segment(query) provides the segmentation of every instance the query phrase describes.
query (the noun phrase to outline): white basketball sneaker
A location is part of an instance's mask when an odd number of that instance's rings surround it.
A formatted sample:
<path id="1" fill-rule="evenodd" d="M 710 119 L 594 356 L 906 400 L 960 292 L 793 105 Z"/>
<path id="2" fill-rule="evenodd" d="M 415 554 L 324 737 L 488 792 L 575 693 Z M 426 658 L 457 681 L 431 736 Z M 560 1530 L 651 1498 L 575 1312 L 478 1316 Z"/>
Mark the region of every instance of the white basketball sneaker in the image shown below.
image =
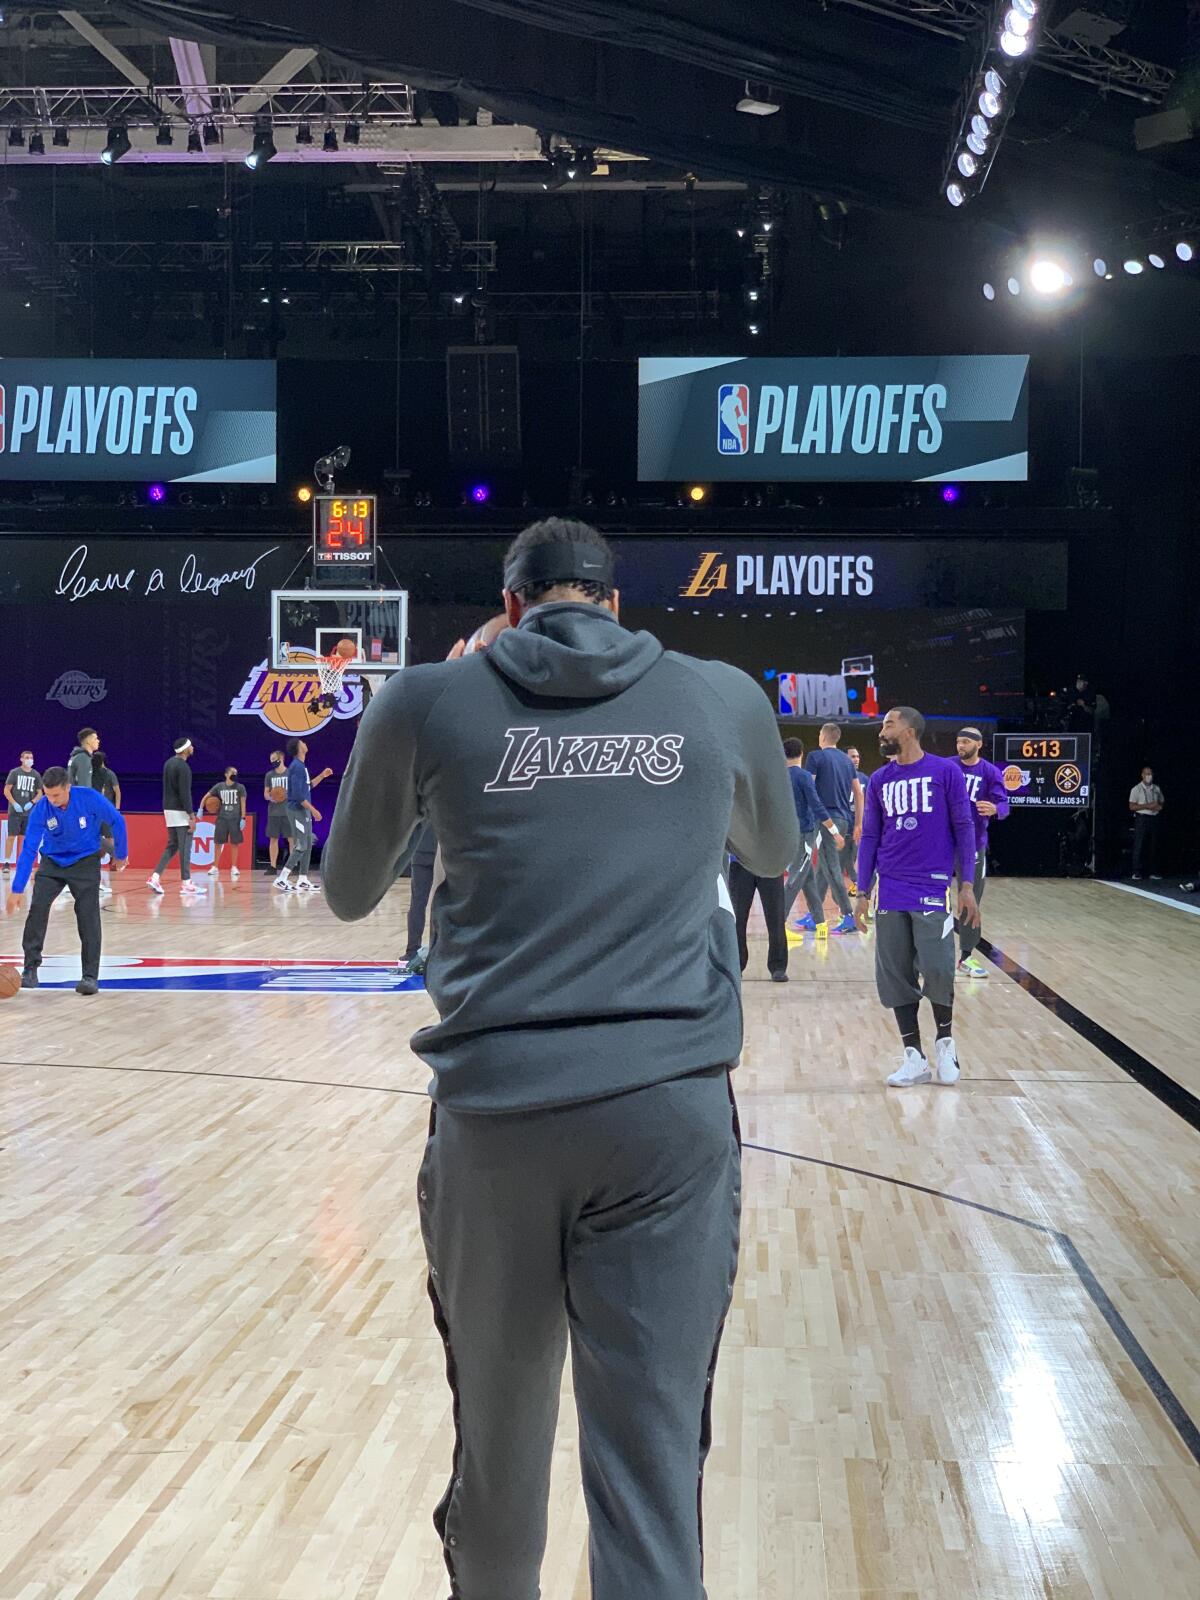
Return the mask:
<path id="1" fill-rule="evenodd" d="M 189 898 L 202 897 L 208 893 L 207 888 L 203 885 L 198 883 L 194 880 L 188 880 L 181 884 L 181 893 Z"/>
<path id="2" fill-rule="evenodd" d="M 319 887 L 311 881 L 305 875 L 297 879 L 296 890 L 315 892 Z"/>
<path id="3" fill-rule="evenodd" d="M 290 891 L 292 888 L 288 874 L 285 870 L 279 874 L 273 881 L 273 886 L 277 889 L 286 891 Z"/>
<path id="4" fill-rule="evenodd" d="M 929 1083 L 931 1079 L 931 1072 L 927 1060 L 919 1051 L 912 1047 L 906 1047 L 903 1060 L 899 1068 L 888 1076 L 887 1085 L 894 1087 L 906 1087 Z"/>
<path id="5" fill-rule="evenodd" d="M 157 894 L 162 895 L 164 891 L 157 873 L 154 873 L 147 881 L 147 887 Z"/>
<path id="6" fill-rule="evenodd" d="M 937 1082 L 942 1085 L 953 1085 L 959 1080 L 960 1070 L 953 1038 L 947 1037 L 935 1041 L 935 1054 Z"/>
<path id="7" fill-rule="evenodd" d="M 233 865 L 230 872 L 231 881 L 237 881 L 240 877 L 240 869 Z"/>

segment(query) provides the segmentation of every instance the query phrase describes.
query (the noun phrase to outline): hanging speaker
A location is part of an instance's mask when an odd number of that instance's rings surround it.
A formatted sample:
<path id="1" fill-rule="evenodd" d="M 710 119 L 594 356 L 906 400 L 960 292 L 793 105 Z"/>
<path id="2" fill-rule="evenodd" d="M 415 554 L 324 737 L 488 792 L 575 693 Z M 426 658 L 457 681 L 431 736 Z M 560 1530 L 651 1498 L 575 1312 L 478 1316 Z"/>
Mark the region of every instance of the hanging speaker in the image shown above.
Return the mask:
<path id="1" fill-rule="evenodd" d="M 449 444 L 450 461 L 461 465 L 498 467 L 517 465 L 521 459 L 520 384 L 518 352 L 516 346 L 459 346 L 446 349 Z"/>

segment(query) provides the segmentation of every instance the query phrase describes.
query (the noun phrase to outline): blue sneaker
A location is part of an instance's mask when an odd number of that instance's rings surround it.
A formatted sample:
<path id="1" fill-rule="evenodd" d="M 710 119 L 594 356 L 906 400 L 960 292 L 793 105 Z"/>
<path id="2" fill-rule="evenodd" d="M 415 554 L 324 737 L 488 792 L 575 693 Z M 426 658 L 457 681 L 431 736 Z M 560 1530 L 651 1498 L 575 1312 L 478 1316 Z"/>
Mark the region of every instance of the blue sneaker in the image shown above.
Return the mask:
<path id="1" fill-rule="evenodd" d="M 796 931 L 815 931 L 816 924 L 811 912 L 802 917 L 793 921 L 791 925 Z"/>
<path id="2" fill-rule="evenodd" d="M 857 932 L 857 927 L 853 916 L 845 916 L 839 923 L 832 928 L 831 932 L 835 935 L 842 935 Z"/>

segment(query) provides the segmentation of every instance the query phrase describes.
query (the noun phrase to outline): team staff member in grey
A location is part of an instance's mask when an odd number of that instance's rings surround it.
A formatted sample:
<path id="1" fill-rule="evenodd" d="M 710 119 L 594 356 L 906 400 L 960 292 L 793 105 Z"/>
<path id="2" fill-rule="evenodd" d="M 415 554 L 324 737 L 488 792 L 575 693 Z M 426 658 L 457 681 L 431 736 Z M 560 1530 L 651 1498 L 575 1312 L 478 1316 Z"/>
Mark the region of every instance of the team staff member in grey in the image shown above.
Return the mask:
<path id="1" fill-rule="evenodd" d="M 508 551 L 503 584 L 510 627 L 485 654 L 410 668 L 390 680 L 365 713 L 326 845 L 324 880 L 330 908 L 347 921 L 368 915 L 393 884 L 396 862 L 422 818 L 434 826 L 446 875 L 433 894 L 427 985 L 440 1019 L 412 1041 L 433 1072 L 431 1130 L 417 1191 L 436 1323 L 446 1342 L 457 1432 L 452 1481 L 435 1514 L 456 1600 L 535 1600 L 546 1534 L 550 1465 L 566 1339 L 572 1343 L 594 1600 L 701 1600 L 700 1495 L 717 1346 L 736 1271 L 741 1163 L 728 1074 L 742 1043 L 737 938 L 721 869 L 727 845 L 755 875 L 780 877 L 798 851 L 799 831 L 773 713 L 761 688 L 734 667 L 667 652 L 654 637 L 620 627 L 612 551 L 589 526 L 553 519 L 527 528 Z"/>
<path id="2" fill-rule="evenodd" d="M 67 766 L 70 783 L 77 788 L 90 788 L 92 784 L 92 755 L 100 746 L 100 736 L 96 730 L 89 727 L 80 730 L 77 736 L 77 742 L 71 753 Z"/>
<path id="3" fill-rule="evenodd" d="M 20 752 L 19 765 L 10 770 L 2 792 L 8 807 L 7 822 L 8 839 L 13 842 L 13 862 L 17 859 L 21 846 L 16 842 L 24 837 L 30 813 L 43 788 L 42 776 L 35 768 L 33 751 Z M 8 871 L 10 863 L 5 859 L 2 870 Z"/>

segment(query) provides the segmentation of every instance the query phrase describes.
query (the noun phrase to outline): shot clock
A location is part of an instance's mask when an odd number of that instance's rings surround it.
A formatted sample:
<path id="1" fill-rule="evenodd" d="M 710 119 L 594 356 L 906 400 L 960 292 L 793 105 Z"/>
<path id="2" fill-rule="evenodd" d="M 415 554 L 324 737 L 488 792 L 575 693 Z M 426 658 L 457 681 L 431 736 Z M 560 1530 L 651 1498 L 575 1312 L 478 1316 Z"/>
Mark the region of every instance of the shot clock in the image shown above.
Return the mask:
<path id="1" fill-rule="evenodd" d="M 316 495 L 313 500 L 313 556 L 314 574 L 339 583 L 359 575 L 366 581 L 374 581 L 376 562 L 376 497 L 372 495 Z"/>
<path id="2" fill-rule="evenodd" d="M 1091 802 L 1090 769 L 1091 735 L 1071 733 L 1003 733 L 994 735 L 994 762 L 1000 768 L 1011 807 L 1087 808 Z"/>

